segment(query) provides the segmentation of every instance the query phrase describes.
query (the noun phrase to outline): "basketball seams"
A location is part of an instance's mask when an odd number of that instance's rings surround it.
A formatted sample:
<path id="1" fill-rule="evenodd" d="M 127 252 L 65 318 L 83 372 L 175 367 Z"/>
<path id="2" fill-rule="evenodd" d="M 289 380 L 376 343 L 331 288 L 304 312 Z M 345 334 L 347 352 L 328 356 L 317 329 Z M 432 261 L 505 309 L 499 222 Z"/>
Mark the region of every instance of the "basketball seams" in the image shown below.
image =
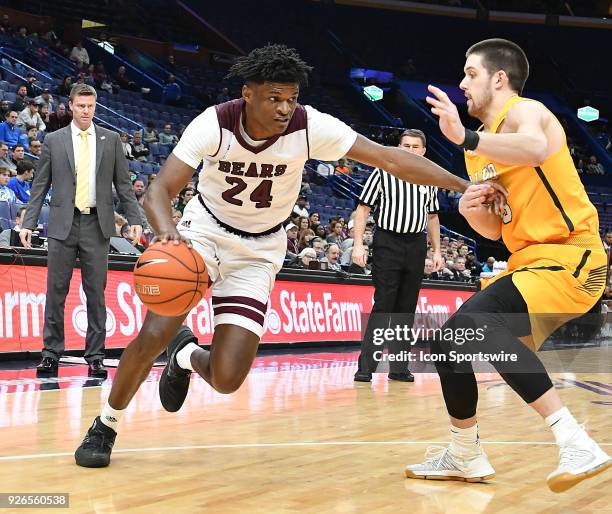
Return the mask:
<path id="1" fill-rule="evenodd" d="M 195 270 L 190 268 L 187 264 L 185 264 L 182 260 L 178 259 L 176 255 L 165 250 L 157 247 L 150 247 L 147 251 L 156 251 L 168 256 L 172 257 L 180 264 L 189 271 L 193 273 L 201 273 L 197 265 L 197 261 L 193 255 L 191 255 L 194 259 L 196 266 Z M 191 254 L 191 251 L 189 253 Z"/>

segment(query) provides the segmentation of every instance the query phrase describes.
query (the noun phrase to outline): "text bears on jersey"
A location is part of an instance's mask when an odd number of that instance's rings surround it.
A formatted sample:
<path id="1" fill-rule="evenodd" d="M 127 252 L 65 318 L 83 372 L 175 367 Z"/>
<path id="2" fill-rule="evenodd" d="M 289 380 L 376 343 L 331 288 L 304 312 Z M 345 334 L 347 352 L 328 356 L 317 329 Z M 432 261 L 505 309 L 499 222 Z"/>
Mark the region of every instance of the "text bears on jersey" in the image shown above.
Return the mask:
<path id="1" fill-rule="evenodd" d="M 243 162 L 237 162 L 219 161 L 218 165 L 218 169 L 223 172 L 241 176 L 250 177 L 270 178 L 274 176 L 281 176 L 287 171 L 287 164 L 276 164 L 278 165 L 252 162 L 247 167 L 247 163 Z"/>

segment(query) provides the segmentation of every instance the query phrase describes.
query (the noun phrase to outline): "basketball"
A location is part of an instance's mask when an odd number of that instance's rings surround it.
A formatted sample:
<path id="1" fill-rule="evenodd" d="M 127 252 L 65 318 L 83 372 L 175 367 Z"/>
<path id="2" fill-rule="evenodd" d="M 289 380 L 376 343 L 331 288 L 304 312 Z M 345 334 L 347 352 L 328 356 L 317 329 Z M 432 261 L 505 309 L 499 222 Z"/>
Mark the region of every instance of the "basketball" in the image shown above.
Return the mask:
<path id="1" fill-rule="evenodd" d="M 187 313 L 204 297 L 208 284 L 208 273 L 204 261 L 198 252 L 191 248 L 183 241 L 178 246 L 171 242 L 164 244 L 159 242 L 153 244 L 141 255 L 136 263 L 134 271 L 134 281 L 136 292 L 143 303 L 147 308 L 158 315 L 172 317 Z"/>

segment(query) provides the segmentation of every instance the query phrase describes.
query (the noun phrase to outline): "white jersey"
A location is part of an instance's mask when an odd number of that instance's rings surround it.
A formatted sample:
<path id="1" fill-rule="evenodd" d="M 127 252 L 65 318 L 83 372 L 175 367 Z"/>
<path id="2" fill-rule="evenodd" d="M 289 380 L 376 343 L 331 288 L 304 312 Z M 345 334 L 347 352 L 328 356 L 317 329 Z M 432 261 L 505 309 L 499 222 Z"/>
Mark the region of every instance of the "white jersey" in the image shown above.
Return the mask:
<path id="1" fill-rule="evenodd" d="M 198 187 L 202 204 L 223 225 L 238 232 L 254 235 L 268 232 L 282 224 L 291 213 L 300 190 L 304 165 L 309 158 L 328 161 L 341 159 L 348 152 L 355 142 L 357 135 L 350 127 L 332 116 L 322 113 L 311 107 L 298 105 L 288 126 L 283 134 L 267 140 L 258 146 L 253 146 L 254 141 L 247 142 L 248 137 L 240 125 L 245 102 L 242 98 L 208 108 L 190 123 L 173 152 L 175 156 L 188 165 L 196 169 L 203 160 Z"/>

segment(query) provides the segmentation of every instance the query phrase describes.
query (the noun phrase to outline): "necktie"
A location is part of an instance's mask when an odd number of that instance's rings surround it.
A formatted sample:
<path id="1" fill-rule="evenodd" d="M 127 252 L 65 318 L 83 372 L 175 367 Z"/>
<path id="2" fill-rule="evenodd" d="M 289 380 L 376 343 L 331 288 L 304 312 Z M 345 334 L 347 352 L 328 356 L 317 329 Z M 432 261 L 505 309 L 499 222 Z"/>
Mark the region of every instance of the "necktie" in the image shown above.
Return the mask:
<path id="1" fill-rule="evenodd" d="M 88 133 L 82 130 L 79 134 L 81 138 L 78 156 L 78 160 L 76 166 L 76 184 L 75 207 L 83 212 L 88 210 L 89 191 L 90 157 L 88 141 Z"/>

